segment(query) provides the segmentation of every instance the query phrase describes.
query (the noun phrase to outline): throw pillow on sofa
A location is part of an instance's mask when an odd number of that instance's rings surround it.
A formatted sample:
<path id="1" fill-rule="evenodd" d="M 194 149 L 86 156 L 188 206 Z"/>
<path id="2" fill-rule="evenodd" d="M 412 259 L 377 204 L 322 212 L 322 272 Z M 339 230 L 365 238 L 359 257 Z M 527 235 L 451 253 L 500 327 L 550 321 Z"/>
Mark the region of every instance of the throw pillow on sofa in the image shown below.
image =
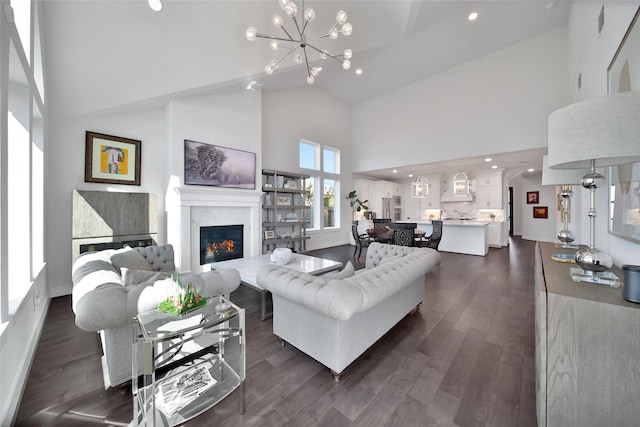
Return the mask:
<path id="1" fill-rule="evenodd" d="M 328 279 L 342 279 L 351 277 L 354 275 L 355 271 L 353 264 L 349 261 L 348 261 L 344 268 L 341 271 L 337 272 L 330 272 L 323 275 L 323 277 L 327 278 Z"/>
<path id="2" fill-rule="evenodd" d="M 123 268 L 128 268 L 134 270 L 143 270 L 152 271 L 153 269 L 151 265 L 147 261 L 141 253 L 129 247 L 126 247 L 115 251 L 115 252 L 111 257 L 111 262 L 118 272 Z"/>

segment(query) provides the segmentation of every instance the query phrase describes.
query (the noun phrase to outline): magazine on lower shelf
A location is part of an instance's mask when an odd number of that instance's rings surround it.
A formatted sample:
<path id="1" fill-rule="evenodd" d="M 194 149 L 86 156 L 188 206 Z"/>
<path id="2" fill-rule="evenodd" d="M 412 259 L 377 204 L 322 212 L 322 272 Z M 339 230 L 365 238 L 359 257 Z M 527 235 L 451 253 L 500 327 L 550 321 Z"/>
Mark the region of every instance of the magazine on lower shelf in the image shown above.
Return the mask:
<path id="1" fill-rule="evenodd" d="M 199 365 L 162 382 L 158 389 L 156 399 L 156 407 L 166 415 L 170 417 L 217 383 L 217 382 L 211 375 L 208 369 L 205 365 Z"/>

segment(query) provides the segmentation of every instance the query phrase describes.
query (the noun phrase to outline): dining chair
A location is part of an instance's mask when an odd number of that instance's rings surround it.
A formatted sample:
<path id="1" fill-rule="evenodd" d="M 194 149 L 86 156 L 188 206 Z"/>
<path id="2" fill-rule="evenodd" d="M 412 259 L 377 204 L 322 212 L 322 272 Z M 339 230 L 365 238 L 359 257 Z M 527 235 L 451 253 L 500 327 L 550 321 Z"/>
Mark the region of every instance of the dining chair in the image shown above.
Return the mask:
<path id="1" fill-rule="evenodd" d="M 373 220 L 374 229 L 392 228 L 389 226 L 392 224 L 392 220 L 389 218 L 377 218 Z M 392 241 L 392 236 L 390 233 L 389 237 L 379 237 L 375 240 L 381 243 L 391 243 Z"/>
<path id="2" fill-rule="evenodd" d="M 362 248 L 367 248 L 375 240 L 367 234 L 359 234 L 357 229 L 358 225 L 358 221 L 354 220 L 352 223 L 352 234 L 355 241 L 356 245 L 354 252 L 354 259 L 359 260 L 362 250 Z M 356 258 L 356 253 L 359 255 Z"/>
<path id="3" fill-rule="evenodd" d="M 394 230 L 394 236 L 393 243 L 398 245 L 407 246 L 415 246 L 415 231 L 417 227 L 417 223 L 413 222 L 397 222 L 389 224 L 388 226 Z"/>
<path id="4" fill-rule="evenodd" d="M 442 220 L 433 220 L 432 223 L 433 230 L 430 236 L 424 237 L 426 238 L 418 243 L 419 247 L 424 247 L 431 248 L 437 250 L 442 237 L 443 229 Z"/>

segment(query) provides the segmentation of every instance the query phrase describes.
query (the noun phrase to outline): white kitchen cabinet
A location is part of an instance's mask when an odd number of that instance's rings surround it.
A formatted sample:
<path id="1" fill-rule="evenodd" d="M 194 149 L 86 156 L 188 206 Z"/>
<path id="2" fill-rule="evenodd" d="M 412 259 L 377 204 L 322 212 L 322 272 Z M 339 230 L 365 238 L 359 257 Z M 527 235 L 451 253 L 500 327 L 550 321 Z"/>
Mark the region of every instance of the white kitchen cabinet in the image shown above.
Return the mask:
<path id="1" fill-rule="evenodd" d="M 357 194 L 358 198 L 362 201 L 368 200 L 368 203 L 366 203 L 370 210 L 380 206 L 375 206 L 374 198 L 375 188 L 375 182 L 370 180 L 362 179 L 353 179 L 353 187 Z"/>
<path id="2" fill-rule="evenodd" d="M 488 226 L 488 242 L 490 247 L 495 247 L 499 248 L 502 247 L 502 238 L 503 228 L 504 222 L 491 222 Z"/>
<path id="3" fill-rule="evenodd" d="M 503 200 L 502 171 L 491 171 L 489 172 L 481 171 L 476 173 L 475 187 L 476 197 L 476 207 L 479 209 L 485 209 L 489 208 L 494 209 L 503 209 Z"/>
<path id="4" fill-rule="evenodd" d="M 402 184 L 395 183 L 393 182 L 385 181 L 379 180 L 381 181 L 375 181 L 376 192 L 376 196 L 381 199 L 384 198 L 389 198 L 395 195 L 402 195 L 404 188 Z"/>
<path id="5" fill-rule="evenodd" d="M 441 203 L 441 195 L 439 181 L 435 180 L 430 180 L 429 189 L 428 195 L 421 199 L 421 209 L 440 209 Z"/>
<path id="6" fill-rule="evenodd" d="M 404 185 L 405 190 L 403 197 L 403 211 L 402 215 L 403 219 L 417 220 L 421 219 L 421 211 L 422 207 L 421 204 L 422 198 L 416 198 L 411 196 L 411 184 L 409 183 Z"/>
<path id="7" fill-rule="evenodd" d="M 478 209 L 487 209 L 485 208 L 501 209 L 503 208 L 502 203 L 502 186 L 492 186 L 488 187 L 476 187 L 476 205 Z"/>

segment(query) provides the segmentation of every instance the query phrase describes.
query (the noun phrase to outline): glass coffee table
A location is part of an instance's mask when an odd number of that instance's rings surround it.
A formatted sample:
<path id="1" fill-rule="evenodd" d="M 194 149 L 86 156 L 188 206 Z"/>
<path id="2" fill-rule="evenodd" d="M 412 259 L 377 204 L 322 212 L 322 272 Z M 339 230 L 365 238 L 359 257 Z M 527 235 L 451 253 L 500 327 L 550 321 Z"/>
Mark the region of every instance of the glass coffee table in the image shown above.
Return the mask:
<path id="1" fill-rule="evenodd" d="M 257 284 L 257 274 L 261 267 L 265 265 L 277 265 L 270 260 L 270 254 L 242 258 L 226 261 L 217 262 L 211 264 L 212 269 L 234 268 L 239 271 L 241 279 L 241 283 L 261 293 L 261 321 L 271 317 L 272 313 L 267 311 L 267 297 L 268 291 L 264 289 Z M 342 262 L 325 259 L 297 253 L 293 253 L 290 262 L 281 266 L 297 271 L 313 275 L 319 275 L 342 268 Z"/>
<path id="2" fill-rule="evenodd" d="M 237 389 L 240 400 L 240 414 L 244 413 L 244 383 L 246 372 L 245 311 L 220 295 L 208 299 L 205 305 L 187 313 L 173 316 L 158 310 L 138 314 L 134 320 L 132 354 L 132 389 L 134 400 L 134 426 L 174 426 L 195 417 L 208 410 Z"/>

